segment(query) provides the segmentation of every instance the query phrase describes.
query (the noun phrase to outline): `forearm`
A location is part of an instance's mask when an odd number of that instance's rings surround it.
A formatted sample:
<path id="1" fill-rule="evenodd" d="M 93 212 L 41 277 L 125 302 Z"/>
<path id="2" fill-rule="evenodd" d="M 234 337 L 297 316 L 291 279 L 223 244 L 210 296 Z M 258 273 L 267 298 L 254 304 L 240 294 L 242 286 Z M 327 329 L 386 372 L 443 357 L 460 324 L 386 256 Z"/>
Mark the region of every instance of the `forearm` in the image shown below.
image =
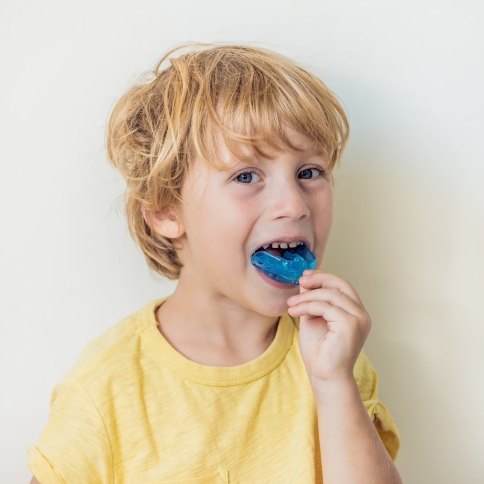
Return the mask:
<path id="1" fill-rule="evenodd" d="M 401 484 L 401 479 L 374 426 L 369 418 L 361 400 L 356 382 L 349 376 L 346 380 L 313 385 L 317 409 L 319 434 L 323 472 L 323 479 L 325 484 L 339 484 L 343 483 L 360 484 Z"/>

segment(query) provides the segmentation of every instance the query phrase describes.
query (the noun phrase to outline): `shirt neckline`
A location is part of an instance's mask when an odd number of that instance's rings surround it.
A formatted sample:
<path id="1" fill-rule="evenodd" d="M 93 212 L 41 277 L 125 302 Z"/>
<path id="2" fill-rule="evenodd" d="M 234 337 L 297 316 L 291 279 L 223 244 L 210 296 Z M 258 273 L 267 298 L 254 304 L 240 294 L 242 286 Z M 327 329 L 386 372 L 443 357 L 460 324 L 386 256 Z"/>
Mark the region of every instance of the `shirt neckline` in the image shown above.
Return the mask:
<path id="1" fill-rule="evenodd" d="M 151 355 L 162 367 L 167 367 L 180 377 L 201 384 L 215 386 L 231 386 L 245 384 L 267 375 L 281 363 L 290 349 L 293 339 L 295 328 L 294 322 L 287 313 L 280 317 L 275 336 L 268 348 L 260 355 L 254 359 L 241 365 L 225 367 L 203 365 L 187 358 L 176 350 L 166 339 L 158 329 L 155 315 L 156 309 L 167 299 L 165 298 L 153 301 L 144 307 L 138 314 L 137 329 L 144 343 L 149 349 Z"/>

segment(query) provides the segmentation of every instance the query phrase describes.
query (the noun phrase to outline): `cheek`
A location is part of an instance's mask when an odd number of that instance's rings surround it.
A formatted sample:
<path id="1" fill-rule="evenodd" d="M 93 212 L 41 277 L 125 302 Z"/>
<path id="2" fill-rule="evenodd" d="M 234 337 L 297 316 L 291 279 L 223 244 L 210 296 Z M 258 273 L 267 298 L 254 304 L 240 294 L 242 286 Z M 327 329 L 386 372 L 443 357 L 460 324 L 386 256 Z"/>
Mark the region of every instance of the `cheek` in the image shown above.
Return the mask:
<path id="1" fill-rule="evenodd" d="M 242 224 L 237 210 L 231 210 L 227 204 L 209 204 L 205 201 L 198 204 L 197 208 L 191 212 L 186 228 L 188 243 L 194 256 L 204 263 L 205 259 L 210 265 L 214 265 L 218 261 L 223 261 L 227 263 L 234 260 L 240 250 L 242 235 Z"/>
<path id="2" fill-rule="evenodd" d="M 326 226 L 328 225 L 331 226 L 333 218 L 333 198 L 332 191 L 327 191 L 318 195 L 313 202 L 314 212 L 316 216 L 315 218 L 320 221 L 321 225 Z"/>
<path id="3" fill-rule="evenodd" d="M 332 194 L 325 194 L 325 196 L 319 197 L 316 210 L 314 213 L 314 229 L 317 239 L 317 245 L 321 253 L 320 258 L 324 251 L 329 237 L 333 222 L 333 201 Z"/>

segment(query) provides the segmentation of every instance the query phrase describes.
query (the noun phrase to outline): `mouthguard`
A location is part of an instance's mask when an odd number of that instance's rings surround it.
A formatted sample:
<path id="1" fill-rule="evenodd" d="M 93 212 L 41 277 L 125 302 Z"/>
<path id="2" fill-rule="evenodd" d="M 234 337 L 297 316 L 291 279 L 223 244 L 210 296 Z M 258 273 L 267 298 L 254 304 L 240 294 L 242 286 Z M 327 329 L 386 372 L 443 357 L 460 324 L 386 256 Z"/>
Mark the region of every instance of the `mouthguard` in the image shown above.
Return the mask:
<path id="1" fill-rule="evenodd" d="M 275 255 L 265 250 L 256 252 L 251 256 L 251 263 L 269 277 L 278 282 L 293 285 L 297 285 L 300 278 L 305 270 L 316 268 L 317 260 L 314 254 L 304 245 L 299 245 L 295 251 L 285 250 L 282 256 Z"/>

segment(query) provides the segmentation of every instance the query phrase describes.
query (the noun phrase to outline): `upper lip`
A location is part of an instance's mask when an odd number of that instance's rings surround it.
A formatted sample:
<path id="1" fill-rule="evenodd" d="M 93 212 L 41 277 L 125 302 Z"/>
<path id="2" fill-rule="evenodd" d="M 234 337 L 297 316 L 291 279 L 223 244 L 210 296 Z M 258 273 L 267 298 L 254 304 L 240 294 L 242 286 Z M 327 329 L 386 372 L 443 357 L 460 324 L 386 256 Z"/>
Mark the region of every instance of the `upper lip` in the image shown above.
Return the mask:
<path id="1" fill-rule="evenodd" d="M 271 244 L 274 242 L 283 242 L 287 243 L 300 241 L 304 243 L 312 251 L 312 244 L 308 240 L 308 238 L 303 235 L 296 235 L 292 236 L 282 235 L 280 236 L 276 236 L 264 242 L 260 243 L 252 250 L 252 254 L 260 248 L 267 244 Z"/>

